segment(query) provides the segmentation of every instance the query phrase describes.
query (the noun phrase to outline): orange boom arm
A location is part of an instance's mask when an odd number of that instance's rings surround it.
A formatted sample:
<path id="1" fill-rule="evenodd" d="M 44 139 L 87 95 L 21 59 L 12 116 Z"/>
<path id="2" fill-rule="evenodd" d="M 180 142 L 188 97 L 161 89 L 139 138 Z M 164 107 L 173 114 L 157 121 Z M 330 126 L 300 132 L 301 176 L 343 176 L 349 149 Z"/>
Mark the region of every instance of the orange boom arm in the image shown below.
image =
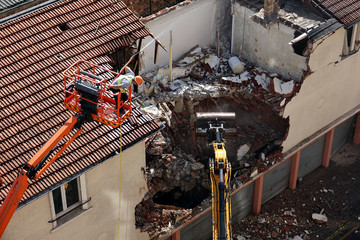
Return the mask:
<path id="1" fill-rule="evenodd" d="M 29 184 L 27 180 L 32 179 L 37 180 L 45 170 L 50 166 L 81 132 L 80 127 L 77 131 L 63 146 L 52 158 L 52 159 L 45 164 L 46 160 L 50 156 L 58 142 L 65 136 L 68 135 L 78 121 L 78 116 L 71 116 L 67 121 L 36 154 L 32 158 L 25 166 L 21 169 L 0 209 L 0 238 L 5 230 L 21 199 Z"/>

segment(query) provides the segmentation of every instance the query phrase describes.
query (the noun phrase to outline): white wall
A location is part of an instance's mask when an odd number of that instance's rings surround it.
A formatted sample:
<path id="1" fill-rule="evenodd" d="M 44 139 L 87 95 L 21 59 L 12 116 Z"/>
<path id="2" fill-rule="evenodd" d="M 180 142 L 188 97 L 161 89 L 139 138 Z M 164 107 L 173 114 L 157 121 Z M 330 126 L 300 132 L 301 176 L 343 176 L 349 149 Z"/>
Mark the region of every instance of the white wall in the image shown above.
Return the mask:
<path id="1" fill-rule="evenodd" d="M 283 145 L 285 152 L 303 140 L 343 115 L 360 104 L 360 54 L 359 52 L 343 60 L 340 57 L 342 50 L 345 32 L 345 28 L 340 28 L 333 34 L 321 39 L 314 43 L 313 52 L 310 56 L 309 66 L 313 73 L 305 79 L 298 94 L 285 106 L 284 117 L 290 116 L 290 127 L 288 136 Z"/>
<path id="2" fill-rule="evenodd" d="M 305 57 L 295 54 L 292 47 L 287 44 L 294 38 L 294 30 L 280 23 L 278 24 L 272 24 L 269 29 L 254 21 L 250 17 L 254 12 L 247 8 L 239 5 L 239 3 L 233 3 L 233 25 L 232 48 L 232 53 L 244 58 L 258 66 L 270 72 L 275 72 L 285 77 L 297 80 L 300 80 L 302 73 L 306 68 Z"/>
<path id="3" fill-rule="evenodd" d="M 146 26 L 166 47 L 168 50 L 170 37 L 170 31 L 172 31 L 173 41 L 173 60 L 177 60 L 179 58 L 193 47 L 197 45 L 204 46 L 214 43 L 216 34 L 216 0 L 199 0 L 174 10 L 147 23 Z M 151 37 L 147 37 L 142 43 L 142 47 L 145 51 L 141 53 L 141 60 L 142 64 L 141 68 L 141 72 L 146 72 L 160 66 L 167 65 L 169 62 L 169 53 L 159 47 L 158 56 L 156 66 L 154 63 L 154 53 L 155 43 Z"/>
<path id="4" fill-rule="evenodd" d="M 3 235 L 2 239 L 7 240 L 19 240 L 24 239 L 33 240 L 65 240 L 86 240 L 93 239 L 97 240 L 114 239 L 118 239 L 118 218 L 120 171 L 120 157 L 117 155 L 85 173 L 88 196 L 92 198 L 89 204 L 92 208 L 52 231 L 52 224 L 48 222 L 51 218 L 49 194 L 45 195 L 16 211 L 7 228 Z M 135 229 L 135 206 L 140 202 L 147 191 L 147 187 L 141 167 L 145 167 L 145 145 L 143 141 L 124 151 L 122 155 L 121 177 L 121 212 L 120 239 L 149 239 L 148 234 Z"/>

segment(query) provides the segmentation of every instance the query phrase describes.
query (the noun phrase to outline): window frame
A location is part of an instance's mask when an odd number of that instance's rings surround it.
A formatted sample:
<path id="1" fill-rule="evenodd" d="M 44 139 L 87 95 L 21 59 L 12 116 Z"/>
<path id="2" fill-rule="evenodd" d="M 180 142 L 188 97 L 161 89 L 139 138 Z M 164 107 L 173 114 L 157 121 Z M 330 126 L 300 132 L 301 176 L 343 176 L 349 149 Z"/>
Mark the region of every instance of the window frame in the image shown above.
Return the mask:
<path id="1" fill-rule="evenodd" d="M 53 229 L 59 227 L 73 219 L 78 216 L 83 212 L 91 208 L 88 203 L 92 198 L 88 198 L 86 185 L 85 174 L 82 175 L 70 180 L 49 192 L 50 207 L 52 219 L 48 222 L 52 224 Z M 74 180 L 76 179 L 78 189 L 78 193 L 79 201 L 75 203 L 69 207 L 67 207 L 66 200 L 65 184 L 66 184 Z M 62 202 L 63 210 L 56 214 L 54 201 L 53 194 L 53 190 L 60 188 L 61 198 Z M 74 210 L 79 207 L 79 211 Z M 61 218 L 66 217 L 63 219 Z"/>

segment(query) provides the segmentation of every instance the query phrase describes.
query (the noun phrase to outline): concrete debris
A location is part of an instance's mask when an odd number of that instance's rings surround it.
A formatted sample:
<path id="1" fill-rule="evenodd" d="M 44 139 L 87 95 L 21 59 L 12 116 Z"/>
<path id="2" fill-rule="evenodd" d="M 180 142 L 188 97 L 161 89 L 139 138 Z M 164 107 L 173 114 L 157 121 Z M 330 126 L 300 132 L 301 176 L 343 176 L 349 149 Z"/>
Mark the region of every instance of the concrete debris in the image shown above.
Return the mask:
<path id="1" fill-rule="evenodd" d="M 214 69 L 218 67 L 220 63 L 220 58 L 218 58 L 218 57 L 214 55 L 211 60 L 211 63 L 209 64 L 212 69 Z"/>
<path id="2" fill-rule="evenodd" d="M 279 78 L 275 77 L 271 80 L 273 85 L 273 90 L 275 94 L 277 94 L 281 95 L 282 93 L 281 85 L 282 81 Z"/>
<path id="3" fill-rule="evenodd" d="M 245 63 L 241 62 L 239 58 L 236 56 L 232 57 L 228 60 L 229 65 L 231 68 L 233 72 L 233 73 L 238 74 L 239 74 L 243 72 L 245 67 Z"/>
<path id="4" fill-rule="evenodd" d="M 260 159 L 261 161 L 265 161 L 266 157 L 264 153 L 262 151 L 260 154 Z"/>
<path id="5" fill-rule="evenodd" d="M 297 235 L 293 238 L 291 239 L 294 240 L 302 240 L 304 239 Z"/>
<path id="6" fill-rule="evenodd" d="M 250 179 L 251 178 L 255 177 L 258 173 L 258 169 L 256 166 L 252 171 L 250 175 Z"/>
<path id="7" fill-rule="evenodd" d="M 204 168 L 204 165 L 198 162 L 194 163 L 192 163 L 191 166 L 191 170 L 194 171 L 200 170 Z"/>
<path id="8" fill-rule="evenodd" d="M 236 240 L 246 240 L 246 238 L 242 236 L 238 235 L 236 238 Z"/>
<path id="9" fill-rule="evenodd" d="M 334 194 L 334 191 L 331 189 L 327 189 L 323 188 L 325 189 L 320 189 L 320 192 L 324 192 L 325 193 L 329 192 L 333 194 Z"/>
<path id="10" fill-rule="evenodd" d="M 242 159 L 248 152 L 250 148 L 250 145 L 248 144 L 244 144 L 246 145 L 243 145 L 238 149 L 237 154 L 237 159 L 238 161 L 242 160 Z M 245 165 L 247 164 L 246 162 Z"/>
<path id="11" fill-rule="evenodd" d="M 260 75 L 258 75 L 255 77 L 255 81 L 256 80 L 258 85 L 259 85 L 264 89 L 268 91 L 268 89 L 269 91 L 268 86 L 270 82 L 270 78 L 266 77 L 266 75 L 264 74 Z"/>
<path id="12" fill-rule="evenodd" d="M 281 88 L 282 94 L 287 95 L 291 94 L 293 92 L 294 86 L 294 82 L 292 79 L 291 81 L 282 83 L 281 86 Z"/>
<path id="13" fill-rule="evenodd" d="M 269 91 L 271 91 L 274 95 L 279 96 L 281 95 L 285 97 L 291 97 L 294 91 L 295 84 L 294 80 L 286 81 L 288 82 L 283 81 L 276 77 L 273 77 L 275 78 L 271 79 L 269 87 Z"/>
<path id="14" fill-rule="evenodd" d="M 141 108 L 139 109 L 146 113 L 150 114 L 154 117 L 156 118 L 161 116 L 162 112 L 154 105 L 151 105 L 143 108 Z"/>
<path id="15" fill-rule="evenodd" d="M 316 213 L 313 213 L 312 216 L 312 220 L 313 218 L 314 222 L 321 224 L 326 223 L 328 222 L 328 218 L 324 215 Z"/>
<path id="16" fill-rule="evenodd" d="M 280 106 L 283 107 L 285 105 L 286 99 L 285 98 L 280 102 Z"/>
<path id="17" fill-rule="evenodd" d="M 181 78 L 182 77 L 186 77 L 189 73 L 186 68 L 182 67 L 176 67 L 172 68 L 172 75 L 173 79 Z M 160 80 L 166 78 L 168 78 L 169 72 L 169 68 L 159 68 L 158 71 L 157 75 L 154 78 L 154 80 Z"/>
<path id="18" fill-rule="evenodd" d="M 167 65 L 156 70 L 143 74 L 145 81 L 144 87 L 138 98 L 142 101 L 146 101 L 150 99 L 155 102 L 155 105 L 162 102 L 176 102 L 176 112 L 180 113 L 183 109 L 183 103 L 184 99 L 188 99 L 201 100 L 205 98 L 217 98 L 239 92 L 245 94 L 249 94 L 260 99 L 262 101 L 272 105 L 275 111 L 280 111 L 288 101 L 285 100 L 290 98 L 299 84 L 291 80 L 284 79 L 277 74 L 269 73 L 262 69 L 257 67 L 254 68 L 240 61 L 238 57 L 226 57 L 222 56 L 218 57 L 213 53 L 217 50 L 212 46 L 202 48 L 198 47 L 176 62 L 178 64 L 172 69 L 173 77 L 173 81 L 169 83 L 168 78 L 169 71 Z M 153 108 L 147 110 L 155 117 L 160 117 L 161 114 Z"/>

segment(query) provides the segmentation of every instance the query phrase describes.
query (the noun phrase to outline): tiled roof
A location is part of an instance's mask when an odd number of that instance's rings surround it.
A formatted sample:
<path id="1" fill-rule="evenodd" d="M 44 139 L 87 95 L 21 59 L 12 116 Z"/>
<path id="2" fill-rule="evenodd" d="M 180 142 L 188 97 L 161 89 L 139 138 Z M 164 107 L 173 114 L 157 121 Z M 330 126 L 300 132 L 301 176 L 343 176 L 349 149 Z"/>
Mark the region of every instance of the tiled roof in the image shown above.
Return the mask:
<path id="1" fill-rule="evenodd" d="M 314 1 L 319 3 L 336 18 L 340 21 L 346 26 L 351 25 L 351 24 L 360 20 L 360 1 L 358 0 L 316 0 Z"/>
<path id="2" fill-rule="evenodd" d="M 63 107 L 63 79 L 62 72 L 78 59 L 83 59 L 99 65 L 111 68 L 109 64 L 111 60 L 106 54 L 122 46 L 130 46 L 133 41 L 151 34 L 123 2 L 115 0 L 86 1 L 78 0 L 64 0 L 0 26 L 0 86 L 1 92 L 0 125 L 0 150 L 1 154 L 0 165 L 0 174 L 5 182 L 0 189 L 0 204 L 4 199 L 19 170 L 62 125 L 73 113 Z M 31 184 L 25 194 L 23 201 L 28 200 L 52 186 L 95 165 L 111 156 L 119 147 L 120 130 L 112 128 L 97 122 L 83 124 L 83 131 L 80 135 L 60 157 L 43 175 L 39 180 Z M 150 116 L 142 114 L 138 109 L 133 109 L 133 114 L 137 119 L 138 125 L 133 125 L 128 121 L 123 122 L 121 143 L 124 148 L 128 147 L 157 131 L 160 127 Z"/>

